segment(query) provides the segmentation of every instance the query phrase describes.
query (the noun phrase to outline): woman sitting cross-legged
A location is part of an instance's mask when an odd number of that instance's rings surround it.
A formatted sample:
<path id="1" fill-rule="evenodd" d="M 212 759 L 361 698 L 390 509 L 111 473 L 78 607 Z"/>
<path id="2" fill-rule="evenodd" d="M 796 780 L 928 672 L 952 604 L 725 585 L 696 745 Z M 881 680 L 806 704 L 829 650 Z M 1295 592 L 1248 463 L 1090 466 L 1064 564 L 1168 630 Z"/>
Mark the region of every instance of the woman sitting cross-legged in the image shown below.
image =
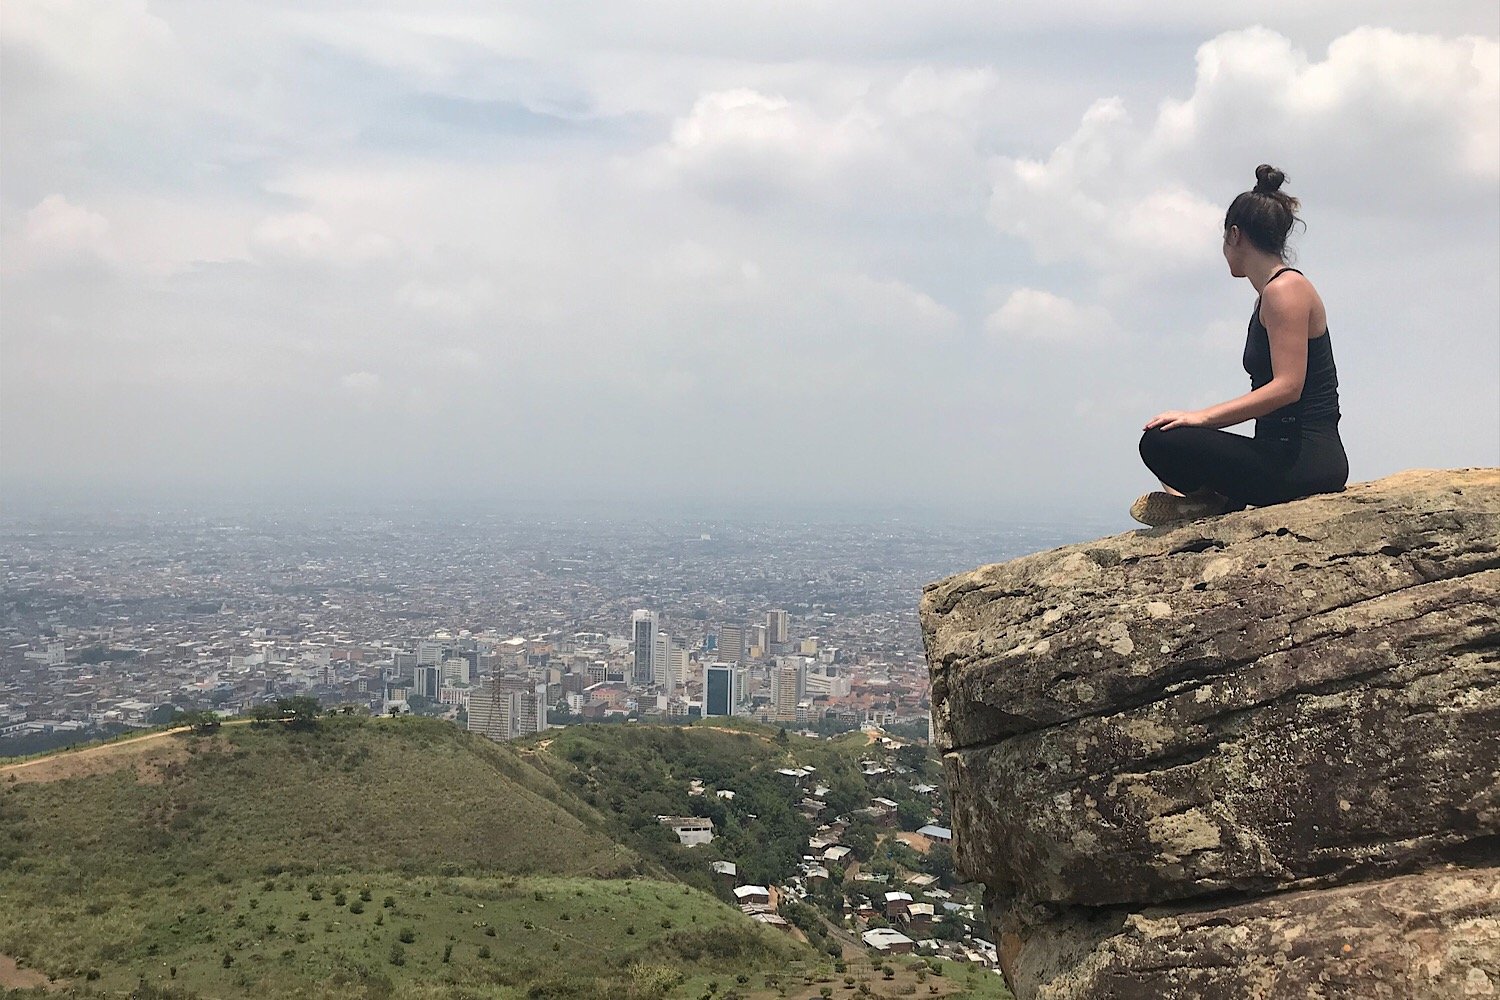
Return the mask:
<path id="1" fill-rule="evenodd" d="M 1348 479 L 1348 463 L 1339 434 L 1338 382 L 1323 301 L 1309 280 L 1285 262 L 1286 240 L 1295 222 L 1299 201 L 1280 190 L 1285 175 L 1271 166 L 1259 166 L 1255 188 L 1236 196 L 1225 217 L 1223 251 L 1232 276 L 1247 278 L 1258 292 L 1242 360 L 1251 381 L 1250 393 L 1198 411 L 1165 411 L 1147 422 L 1139 447 L 1142 459 L 1167 489 L 1142 496 L 1131 507 L 1132 518 L 1152 526 L 1219 514 L 1249 506 L 1267 506 L 1315 494 L 1342 491 Z M 1253 439 L 1220 429 L 1255 419 Z"/>

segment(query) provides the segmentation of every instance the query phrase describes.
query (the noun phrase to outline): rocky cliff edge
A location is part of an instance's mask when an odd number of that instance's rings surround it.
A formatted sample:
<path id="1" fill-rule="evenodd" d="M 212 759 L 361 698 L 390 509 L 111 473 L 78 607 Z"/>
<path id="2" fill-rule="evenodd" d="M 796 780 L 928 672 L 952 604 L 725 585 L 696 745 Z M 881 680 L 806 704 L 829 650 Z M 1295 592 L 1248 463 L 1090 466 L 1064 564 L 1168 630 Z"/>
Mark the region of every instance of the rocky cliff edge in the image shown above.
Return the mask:
<path id="1" fill-rule="evenodd" d="M 966 877 L 983 882 L 1006 978 L 1019 999 L 1442 998 L 1500 995 L 1500 468 L 1409 472 L 1330 495 L 1038 553 L 929 584 L 920 605 L 932 686 L 934 725 L 951 792 L 956 860 Z"/>

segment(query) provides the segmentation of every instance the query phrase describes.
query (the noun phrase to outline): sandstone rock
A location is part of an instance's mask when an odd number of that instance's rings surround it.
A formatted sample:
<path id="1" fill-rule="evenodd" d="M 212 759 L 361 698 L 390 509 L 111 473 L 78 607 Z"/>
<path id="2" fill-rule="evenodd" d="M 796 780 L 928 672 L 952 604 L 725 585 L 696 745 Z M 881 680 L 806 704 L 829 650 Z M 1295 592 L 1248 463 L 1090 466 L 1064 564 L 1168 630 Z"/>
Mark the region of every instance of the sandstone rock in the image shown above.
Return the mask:
<path id="1" fill-rule="evenodd" d="M 1408 473 L 1332 495 L 1054 550 L 963 574 L 927 587 L 920 610 L 933 685 L 933 717 L 952 793 L 956 859 L 961 870 L 1012 906 L 1136 908 L 1208 898 L 1246 900 L 1271 893 L 1375 880 L 1456 864 L 1500 863 L 1500 469 Z"/>
<path id="2" fill-rule="evenodd" d="M 1018 913 L 1006 913 L 996 922 L 1006 975 L 1018 997 L 1048 1000 L 1094 997 L 1116 1000 L 1163 1000 L 1348 998 L 1352 1000 L 1453 1000 L 1464 997 L 1500 995 L 1500 869 L 1424 873 L 1325 890 L 1278 894 L 1230 906 L 1185 910 L 1070 912 L 1032 926 Z"/>

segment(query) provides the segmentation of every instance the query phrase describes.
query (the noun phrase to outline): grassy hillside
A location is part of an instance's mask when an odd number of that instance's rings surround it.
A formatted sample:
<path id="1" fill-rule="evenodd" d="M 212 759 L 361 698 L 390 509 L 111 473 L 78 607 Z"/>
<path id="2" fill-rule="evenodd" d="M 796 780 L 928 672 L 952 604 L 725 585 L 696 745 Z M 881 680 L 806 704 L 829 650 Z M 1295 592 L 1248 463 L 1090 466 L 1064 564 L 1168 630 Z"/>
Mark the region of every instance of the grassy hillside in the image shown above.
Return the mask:
<path id="1" fill-rule="evenodd" d="M 533 759 L 602 815 L 612 836 L 684 880 L 713 892 L 708 862 L 720 858 L 736 861 L 742 882 L 768 884 L 783 881 L 795 872 L 815 826 L 798 813 L 796 783 L 776 770 L 799 766 L 816 767 L 816 783 L 828 786 L 828 812 L 831 817 L 867 805 L 873 792 L 860 772 L 860 758 L 871 751 L 864 733 L 835 740 L 809 740 L 744 720 L 714 720 L 709 724 L 680 727 L 599 725 L 573 726 L 545 735 Z M 706 815 L 714 820 L 717 838 L 709 845 L 685 849 L 654 819 L 657 815 Z M 708 791 L 699 797 L 689 794 L 689 781 L 701 779 Z M 713 792 L 723 789 L 734 792 L 733 800 L 719 799 Z"/>
<path id="2" fill-rule="evenodd" d="M 589 812 L 557 804 L 568 795 L 508 751 L 441 722 L 420 719 L 380 720 L 329 718 L 311 732 L 235 725 L 210 738 L 174 737 L 183 753 L 144 772 L 119 770 L 77 780 L 16 784 L 5 798 L 0 840 L 34 848 L 11 863 L 7 879 L 56 886 L 80 877 L 174 882 L 284 867 L 303 872 L 340 865 L 434 873 L 479 870 L 504 872 L 613 875 L 633 871 L 637 858 L 578 817 Z"/>
<path id="3" fill-rule="evenodd" d="M 808 950 L 753 923 L 706 893 L 662 878 L 623 878 L 660 869 L 610 837 L 607 818 L 521 755 L 433 720 L 324 719 L 314 731 L 231 726 L 210 737 L 164 736 L 129 753 L 72 753 L 0 773 L 0 953 L 68 981 L 69 992 L 183 996 L 480 997 L 699 996 L 708 984 L 811 960 Z"/>

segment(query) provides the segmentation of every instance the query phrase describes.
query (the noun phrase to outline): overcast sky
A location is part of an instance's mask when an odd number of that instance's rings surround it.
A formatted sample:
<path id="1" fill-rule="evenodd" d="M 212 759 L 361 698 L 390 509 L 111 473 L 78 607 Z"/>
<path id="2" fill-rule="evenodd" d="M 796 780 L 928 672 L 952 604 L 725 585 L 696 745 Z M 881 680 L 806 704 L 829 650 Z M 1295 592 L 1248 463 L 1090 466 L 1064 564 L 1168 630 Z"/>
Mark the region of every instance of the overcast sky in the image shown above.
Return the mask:
<path id="1" fill-rule="evenodd" d="M 883 0 L 315 3 L 8 0 L 0 9 L 0 481 L 3 496 L 455 500 L 513 497 L 931 506 L 983 510 L 1121 510 L 1152 484 L 1134 451 L 1142 423 L 1161 409 L 1202 407 L 1245 391 L 1239 356 L 1255 292 L 1222 265 L 1222 211 L 1264 160 L 1284 168 L 1308 223 L 1296 256 L 1328 305 L 1354 480 L 1411 467 L 1500 464 L 1500 18 L 1493 0 L 1458 2 L 895 2 Z"/>

